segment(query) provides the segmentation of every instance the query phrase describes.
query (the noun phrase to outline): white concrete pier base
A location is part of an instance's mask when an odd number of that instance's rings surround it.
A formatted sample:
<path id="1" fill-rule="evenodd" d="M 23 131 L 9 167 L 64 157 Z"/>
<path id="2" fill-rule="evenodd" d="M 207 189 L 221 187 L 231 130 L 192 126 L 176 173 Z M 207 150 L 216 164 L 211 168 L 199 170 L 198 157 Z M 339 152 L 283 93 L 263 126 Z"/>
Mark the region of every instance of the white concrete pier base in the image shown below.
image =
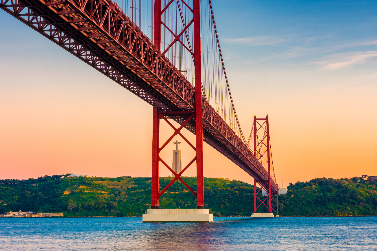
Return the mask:
<path id="1" fill-rule="evenodd" d="M 145 222 L 213 222 L 213 214 L 209 214 L 209 209 L 147 209 L 146 214 L 142 214 L 142 221 Z"/>
<path id="2" fill-rule="evenodd" d="M 250 216 L 253 218 L 271 218 L 275 217 L 273 213 L 254 213 Z"/>

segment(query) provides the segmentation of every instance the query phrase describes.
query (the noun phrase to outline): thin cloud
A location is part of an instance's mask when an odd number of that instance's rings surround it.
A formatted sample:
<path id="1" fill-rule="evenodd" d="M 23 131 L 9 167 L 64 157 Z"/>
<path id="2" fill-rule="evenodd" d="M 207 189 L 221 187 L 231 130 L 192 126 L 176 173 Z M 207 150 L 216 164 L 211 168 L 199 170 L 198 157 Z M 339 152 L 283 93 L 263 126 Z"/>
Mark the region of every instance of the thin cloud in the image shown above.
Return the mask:
<path id="1" fill-rule="evenodd" d="M 375 51 L 368 51 L 364 52 L 352 52 L 335 54 L 328 57 L 327 60 L 314 62 L 314 64 L 316 64 L 321 65 L 323 70 L 336 70 L 347 67 L 351 65 L 364 62 L 368 59 L 377 56 L 377 52 Z"/>
<path id="2" fill-rule="evenodd" d="M 236 43 L 245 44 L 251 46 L 256 46 L 273 45 L 282 43 L 287 41 L 286 39 L 276 38 L 268 36 L 258 36 L 254 37 L 237 38 L 231 39 L 225 39 L 226 42 L 231 43 Z"/>
<path id="3" fill-rule="evenodd" d="M 376 45 L 377 43 L 377 41 L 375 40 L 370 40 L 368 41 L 364 41 L 353 43 L 352 42 L 351 46 L 357 46 L 372 45 Z"/>
<path id="4" fill-rule="evenodd" d="M 333 33 L 328 33 L 328 34 L 317 36 L 308 37 L 304 37 L 303 39 L 305 43 L 305 44 L 309 44 L 316 41 L 324 40 L 333 36 Z"/>
<path id="5" fill-rule="evenodd" d="M 342 44 L 328 46 L 318 47 L 302 47 L 300 46 L 292 48 L 292 49 L 285 53 L 276 55 L 276 57 L 281 58 L 292 58 L 304 56 L 322 54 L 334 52 L 340 50 L 363 46 L 375 45 L 377 44 L 377 40 L 366 40 L 362 41 L 358 41 Z"/>

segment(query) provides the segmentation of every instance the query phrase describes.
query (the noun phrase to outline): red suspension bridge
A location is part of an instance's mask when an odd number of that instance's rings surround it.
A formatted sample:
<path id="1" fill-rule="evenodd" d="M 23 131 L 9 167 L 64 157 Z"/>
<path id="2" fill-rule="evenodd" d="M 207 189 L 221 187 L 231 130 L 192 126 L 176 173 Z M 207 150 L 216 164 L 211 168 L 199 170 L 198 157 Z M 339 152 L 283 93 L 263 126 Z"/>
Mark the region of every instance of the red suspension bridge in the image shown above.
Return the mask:
<path id="1" fill-rule="evenodd" d="M 254 213 L 261 204 L 266 207 L 268 212 L 278 212 L 278 185 L 276 181 L 273 167 L 268 118 L 254 118 L 254 123 L 248 141 L 243 135 L 233 101 L 218 36 L 211 0 L 123 0 L 116 2 L 109 0 L 0 0 L 0 8 L 119 84 L 153 106 L 152 180 L 151 208 L 159 208 L 159 198 L 176 180 L 181 182 L 197 197 L 197 208 L 204 208 L 203 140 L 228 158 L 254 178 Z M 183 169 L 180 173 L 175 173 L 160 156 L 160 151 L 177 135 L 181 136 L 196 152 L 195 156 Z M 197 169 L 197 188 L 192 188 L 185 183 L 181 176 L 195 161 Z M 167 187 L 160 189 L 159 182 L 159 163 L 173 172 L 174 178 Z M 161 120 L 169 124 L 175 131 L 165 142 L 159 142 L 159 129 Z M 181 134 L 184 127 L 196 135 L 195 146 Z M 266 191 L 268 196 L 262 201 L 257 196 L 256 184 Z M 171 120 L 179 122 L 179 129 L 172 124 Z M 271 201 L 276 194 L 276 202 Z"/>

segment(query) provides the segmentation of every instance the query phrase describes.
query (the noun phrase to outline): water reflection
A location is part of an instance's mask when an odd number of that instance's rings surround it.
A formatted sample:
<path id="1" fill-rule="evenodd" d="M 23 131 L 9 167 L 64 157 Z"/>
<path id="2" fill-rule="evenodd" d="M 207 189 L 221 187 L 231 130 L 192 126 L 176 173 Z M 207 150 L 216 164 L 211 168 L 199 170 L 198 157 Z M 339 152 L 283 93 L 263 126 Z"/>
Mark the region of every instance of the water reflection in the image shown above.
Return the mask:
<path id="1" fill-rule="evenodd" d="M 0 219 L 0 249 L 9 250 L 38 250 L 42 249 L 53 250 L 258 250 L 307 250 L 311 249 L 320 250 L 376 250 L 376 233 L 377 229 L 376 222 L 376 217 L 352 217 L 348 218 L 285 218 L 263 219 L 237 218 L 215 218 L 215 222 L 211 223 L 142 223 L 140 218 L 98 218 L 32 219 Z"/>
<path id="2" fill-rule="evenodd" d="M 151 223 L 151 230 L 148 234 L 148 238 L 150 238 L 148 249 L 182 250 L 205 250 L 210 247 L 225 246 L 224 238 L 221 238 L 226 230 L 224 224 L 204 223 Z"/>

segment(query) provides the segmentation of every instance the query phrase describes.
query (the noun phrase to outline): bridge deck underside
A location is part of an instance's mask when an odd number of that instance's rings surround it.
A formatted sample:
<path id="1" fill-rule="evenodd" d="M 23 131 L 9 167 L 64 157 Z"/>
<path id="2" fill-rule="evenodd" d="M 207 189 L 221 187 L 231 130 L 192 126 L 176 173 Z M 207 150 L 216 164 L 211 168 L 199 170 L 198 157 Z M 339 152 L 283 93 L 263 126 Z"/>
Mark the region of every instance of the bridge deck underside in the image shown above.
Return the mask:
<path id="1" fill-rule="evenodd" d="M 122 11 L 116 4 L 109 0 L 0 0 L 0 8 L 4 10 L 91 66 L 121 85 L 145 101 L 163 111 L 194 111 L 194 88 L 185 78 L 171 63 L 167 58 L 163 57 L 150 40 L 141 31 Z M 268 180 L 268 173 L 256 159 L 252 152 L 242 140 L 207 102 L 204 97 L 203 110 L 204 141 L 231 160 L 268 189 L 266 183 L 261 181 Z M 193 120 L 185 127 L 195 134 L 195 121 Z M 278 192 L 278 185 L 272 180 L 272 190 L 274 194 Z M 171 117 L 178 122 L 183 122 L 183 117 Z"/>

